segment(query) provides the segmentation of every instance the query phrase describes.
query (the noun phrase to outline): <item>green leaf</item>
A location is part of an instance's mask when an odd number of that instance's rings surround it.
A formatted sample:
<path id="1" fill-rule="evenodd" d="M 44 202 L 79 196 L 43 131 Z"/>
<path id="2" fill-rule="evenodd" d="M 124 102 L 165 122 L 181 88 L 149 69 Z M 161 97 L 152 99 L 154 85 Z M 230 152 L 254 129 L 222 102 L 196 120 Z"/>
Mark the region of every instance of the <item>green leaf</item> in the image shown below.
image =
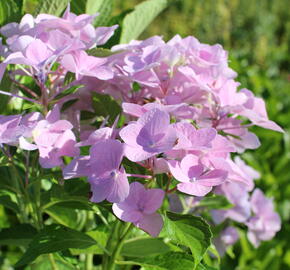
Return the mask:
<path id="1" fill-rule="evenodd" d="M 109 26 L 116 25 L 116 24 L 120 26 L 114 31 L 114 35 L 108 40 L 106 44 L 102 45 L 102 47 L 109 49 L 115 45 L 119 44 L 120 42 L 121 35 L 122 31 L 122 27 L 123 21 L 126 15 L 130 13 L 132 10 L 133 9 L 129 9 L 122 12 L 122 13 L 112 17 L 109 21 L 108 24 Z"/>
<path id="2" fill-rule="evenodd" d="M 9 77 L 8 75 L 8 71 L 6 71 L 3 76 L 1 81 L 0 82 L 0 89 L 9 92 L 11 88 L 12 82 Z M 1 94 L 0 99 L 0 113 L 2 113 L 7 109 L 7 105 L 10 98 L 11 97 Z M 0 18 L 4 18 L 2 17 L 1 16 L 1 1 L 0 3 Z"/>
<path id="3" fill-rule="evenodd" d="M 233 205 L 228 201 L 226 197 L 219 195 L 215 195 L 211 197 L 206 197 L 201 200 L 198 204 L 197 206 L 200 207 L 206 207 L 209 209 L 228 209 L 233 207 Z"/>
<path id="4" fill-rule="evenodd" d="M 155 256 L 150 256 L 143 258 L 136 258 L 133 260 L 121 262 L 117 262 L 117 264 L 121 264 L 138 265 L 142 266 L 142 270 L 190 270 L 194 269 L 195 265 L 193 259 L 189 254 L 178 252 L 169 252 L 161 255 Z"/>
<path id="5" fill-rule="evenodd" d="M 15 267 L 23 266 L 32 262 L 39 256 L 42 254 L 52 253 L 65 250 L 71 248 L 75 248 L 84 249 L 95 244 L 96 242 L 95 240 L 86 234 L 63 226 L 54 224 L 46 227 L 38 233 L 29 245 L 26 251 L 20 260 L 16 263 Z"/>
<path id="6" fill-rule="evenodd" d="M 18 225 L 5 229 L 1 230 L 0 235 L 0 244 L 3 245 L 12 245 L 23 246 L 27 246 L 35 236 L 37 232 L 35 228 L 28 224 L 20 224 L 22 225 Z"/>
<path id="7" fill-rule="evenodd" d="M 147 27 L 154 19 L 157 15 L 167 7 L 167 0 L 147 0 L 136 6 L 132 12 L 125 16 L 122 26 L 122 31 L 121 36 L 120 43 L 127 43 L 134 39 L 137 39 L 139 36 Z"/>
<path id="8" fill-rule="evenodd" d="M 56 16 L 60 16 L 67 6 L 69 2 L 69 0 L 40 0 L 35 10 L 34 15 L 39 15 L 37 14 L 44 13 L 51 14 Z"/>
<path id="9" fill-rule="evenodd" d="M 80 250 L 82 249 L 71 249 L 71 253 L 74 255 L 85 254 L 104 254 L 105 248 L 108 238 L 109 237 L 107 233 L 102 231 L 96 230 L 88 232 L 86 234 L 93 238 L 96 242 L 96 244 L 86 249 Z"/>
<path id="10" fill-rule="evenodd" d="M 60 99 L 76 92 L 79 88 L 83 87 L 83 85 L 75 85 L 73 86 L 68 88 L 63 91 L 57 95 L 55 96 L 54 101 L 54 102 L 60 100 Z"/>
<path id="11" fill-rule="evenodd" d="M 23 0 L 22 13 L 27 13 L 32 14 L 36 7 L 38 3 L 38 0 Z"/>
<path id="12" fill-rule="evenodd" d="M 68 85 L 70 83 L 75 80 L 75 73 L 71 72 L 67 72 L 64 79 L 64 85 Z"/>
<path id="13" fill-rule="evenodd" d="M 32 265 L 31 264 L 31 269 L 30 267 L 27 269 L 39 270 L 51 269 L 52 266 L 51 263 L 50 259 L 46 257 L 44 257 L 40 260 L 36 262 Z M 70 266 L 67 262 L 65 263 L 59 260 L 55 259 L 55 264 L 57 268 L 55 269 L 60 270 L 74 270 L 76 269 L 75 266 L 71 265 Z M 24 268 L 26 269 L 28 268 Z"/>
<path id="14" fill-rule="evenodd" d="M 71 12 L 72 12 L 78 15 L 86 13 L 86 2 L 88 1 L 84 0 L 75 0 L 70 2 L 71 8 L 70 6 Z"/>
<path id="15" fill-rule="evenodd" d="M 98 12 L 100 14 L 95 18 L 94 22 L 94 25 L 97 26 L 106 26 L 110 18 L 113 8 L 113 0 L 87 0 L 86 7 L 86 13 L 92 15 Z"/>
<path id="16" fill-rule="evenodd" d="M 49 215 L 55 222 L 68 227 L 72 228 L 77 229 L 81 221 L 80 219 L 83 218 L 78 215 L 79 214 L 77 210 L 65 207 L 58 205 L 54 205 L 50 207 L 49 207 L 44 210 L 43 211 Z"/>
<path id="17" fill-rule="evenodd" d="M 1 196 L 0 199 L 0 205 L 1 203 L 4 207 L 8 208 L 16 213 L 19 213 L 19 209 L 17 204 L 11 200 L 11 197 L 7 195 L 3 196 Z"/>
<path id="18" fill-rule="evenodd" d="M 199 264 L 196 269 L 197 270 L 217 270 L 217 269 L 207 265 L 203 264 Z"/>
<path id="19" fill-rule="evenodd" d="M 63 103 L 62 107 L 61 108 L 61 112 L 63 112 L 74 104 L 79 100 L 77 99 L 73 99 L 69 100 Z"/>
<path id="20" fill-rule="evenodd" d="M 209 225 L 200 217 L 195 216 L 191 215 L 183 215 L 170 212 L 167 212 L 165 219 L 165 228 L 168 237 L 172 240 L 176 241 L 180 244 L 184 245 L 190 248 L 193 258 L 194 256 L 195 266 L 199 264 L 208 248 L 211 244 L 211 240 L 212 234 Z"/>
<path id="21" fill-rule="evenodd" d="M 165 244 L 163 240 L 160 238 L 141 238 L 137 239 L 131 239 L 125 242 L 125 243 L 121 251 L 121 255 L 125 256 L 134 257 L 144 257 L 165 253 L 170 251 L 170 250 L 169 246 Z"/>
<path id="22" fill-rule="evenodd" d="M 0 26 L 1 26 L 9 22 L 18 21 L 21 15 L 22 5 L 22 1 L 10 0 L 1 0 L 0 3 Z"/>
<path id="23" fill-rule="evenodd" d="M 92 49 L 91 49 L 87 51 L 88 55 L 94 56 L 97 57 L 107 57 L 115 54 L 119 52 L 112 52 L 111 50 L 102 48 L 94 48 Z"/>
<path id="24" fill-rule="evenodd" d="M 133 82 L 132 86 L 132 90 L 133 92 L 137 92 L 142 89 L 141 88 L 141 87 L 139 83 L 135 82 Z"/>
<path id="25" fill-rule="evenodd" d="M 0 157 L 0 167 L 3 167 L 1 166 L 5 167 L 9 165 L 9 161 L 8 157 L 3 155 L 3 156 Z"/>
<path id="26" fill-rule="evenodd" d="M 113 123 L 118 115 L 121 114 L 121 108 L 119 104 L 109 95 L 106 95 L 97 93 L 93 93 L 93 107 L 95 112 L 97 116 L 109 117 L 108 121 L 109 123 L 110 124 L 114 124 Z"/>

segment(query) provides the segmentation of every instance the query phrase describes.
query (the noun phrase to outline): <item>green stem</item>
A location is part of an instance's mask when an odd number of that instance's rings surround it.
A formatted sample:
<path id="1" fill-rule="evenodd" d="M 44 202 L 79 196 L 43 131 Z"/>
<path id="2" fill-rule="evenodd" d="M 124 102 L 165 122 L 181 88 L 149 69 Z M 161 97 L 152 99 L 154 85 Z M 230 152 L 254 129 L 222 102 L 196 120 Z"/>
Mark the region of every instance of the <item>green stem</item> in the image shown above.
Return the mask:
<path id="1" fill-rule="evenodd" d="M 93 270 L 93 258 L 94 254 L 86 254 L 85 265 L 85 270 Z"/>
<path id="2" fill-rule="evenodd" d="M 94 228 L 95 224 L 94 217 L 94 212 L 90 211 L 87 212 L 86 223 L 86 231 L 88 231 Z M 93 268 L 93 260 L 94 254 L 86 254 L 85 257 L 85 270 L 92 270 Z"/>
<path id="3" fill-rule="evenodd" d="M 55 261 L 54 258 L 53 254 L 50 254 L 48 255 L 50 263 L 52 268 L 50 269 L 55 270 L 59 270 Z"/>
<path id="4" fill-rule="evenodd" d="M 114 270 L 115 268 L 115 261 L 119 255 L 120 252 L 123 246 L 125 240 L 129 233 L 133 227 L 133 224 L 131 223 L 127 223 L 124 229 L 121 234 L 121 236 L 114 250 L 110 259 L 110 261 L 108 265 L 108 270 Z"/>
<path id="5" fill-rule="evenodd" d="M 118 232 L 119 228 L 121 224 L 122 223 L 118 220 L 117 219 L 113 226 L 105 248 L 107 249 L 105 250 L 111 251 L 112 246 L 115 239 L 116 239 L 116 235 Z M 110 256 L 110 254 L 104 254 L 103 257 L 102 264 L 102 268 L 103 270 L 107 270 L 108 265 Z"/>
<path id="6" fill-rule="evenodd" d="M 11 178 L 13 183 L 14 188 L 18 191 L 16 195 L 17 202 L 20 209 L 19 218 L 21 223 L 28 223 L 29 220 L 26 212 L 25 201 L 25 195 L 27 195 L 25 187 L 21 177 L 18 172 L 17 168 L 14 162 L 13 158 L 9 152 L 9 150 L 4 150 L 4 148 L 1 148 L 2 152 L 8 157 L 8 162 L 9 160 Z"/>

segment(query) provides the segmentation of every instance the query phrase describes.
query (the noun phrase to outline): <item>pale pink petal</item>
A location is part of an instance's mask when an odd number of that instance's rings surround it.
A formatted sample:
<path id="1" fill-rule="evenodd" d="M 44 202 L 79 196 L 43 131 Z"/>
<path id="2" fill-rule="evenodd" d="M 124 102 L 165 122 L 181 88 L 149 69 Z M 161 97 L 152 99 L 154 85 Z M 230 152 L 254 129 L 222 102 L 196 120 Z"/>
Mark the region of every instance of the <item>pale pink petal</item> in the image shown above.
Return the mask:
<path id="1" fill-rule="evenodd" d="M 181 182 L 189 182 L 190 180 L 190 178 L 181 170 L 179 162 L 175 160 L 170 160 L 169 159 L 168 164 L 170 171 L 176 180 L 180 181 Z"/>
<path id="2" fill-rule="evenodd" d="M 123 102 L 122 105 L 123 112 L 130 115 L 137 117 L 141 117 L 147 110 L 142 107 L 142 106 L 138 104 L 130 103 Z"/>
<path id="3" fill-rule="evenodd" d="M 90 200 L 93 202 L 97 203 L 102 201 L 106 199 L 108 197 L 112 190 L 112 188 L 114 184 L 114 180 L 111 178 L 99 178 L 95 179 L 89 179 L 89 181 L 91 188 L 92 196 Z"/>
<path id="4" fill-rule="evenodd" d="M 113 36 L 114 32 L 118 27 L 118 25 L 114 25 L 110 27 L 100 27 L 96 28 L 96 44 L 98 45 L 102 45 L 104 44 Z"/>
<path id="5" fill-rule="evenodd" d="M 189 171 L 191 170 L 191 167 L 195 167 L 194 168 L 190 174 L 194 177 L 200 176 L 203 171 L 203 166 L 199 165 L 199 160 L 197 156 L 191 154 L 187 154 L 182 160 L 180 164 L 180 166 L 184 174 L 189 175 Z M 190 175 L 189 177 L 191 178 Z"/>
<path id="6" fill-rule="evenodd" d="M 46 119 L 49 123 L 53 123 L 59 120 L 60 118 L 60 108 L 58 104 L 56 104 L 53 108 L 52 110 L 47 113 Z"/>
<path id="7" fill-rule="evenodd" d="M 219 185 L 223 183 L 226 179 L 228 174 L 227 172 L 223 170 L 215 169 L 199 177 L 198 182 L 201 186 L 202 185 L 210 187 Z"/>
<path id="8" fill-rule="evenodd" d="M 113 213 L 120 219 L 126 222 L 135 222 L 139 221 L 142 217 L 142 213 L 138 210 L 133 210 L 133 209 L 129 211 L 125 211 L 121 208 L 120 207 L 118 203 L 114 203 L 112 209 L 113 209 Z"/>
<path id="9" fill-rule="evenodd" d="M 22 149 L 30 151 L 32 150 L 36 150 L 38 147 L 34 144 L 29 143 L 25 138 L 21 136 L 19 139 L 19 147 Z"/>
<path id="10" fill-rule="evenodd" d="M 146 199 L 144 197 L 144 200 L 146 200 L 144 210 L 144 213 L 149 214 L 151 214 L 161 207 L 165 194 L 163 190 L 159 189 L 150 189 L 146 190 Z"/>
<path id="11" fill-rule="evenodd" d="M 122 139 L 127 145 L 134 146 L 138 146 L 136 139 L 142 127 L 143 126 L 133 123 L 132 123 L 122 128 L 119 134 Z"/>
<path id="12" fill-rule="evenodd" d="M 95 143 L 90 149 L 90 164 L 92 169 L 96 175 L 101 175 L 105 172 L 112 171 L 118 169 L 120 165 L 121 161 L 123 157 L 124 148 L 123 144 L 119 141 L 110 139 L 106 140 L 105 140 Z"/>
<path id="13" fill-rule="evenodd" d="M 90 175 L 90 171 L 89 156 L 81 156 L 73 159 L 62 171 L 64 179 L 78 178 L 79 177 L 88 176 Z"/>
<path id="14" fill-rule="evenodd" d="M 118 172 L 118 175 L 114 180 L 111 191 L 108 195 L 107 198 L 108 201 L 112 202 L 117 203 L 121 202 L 125 200 L 129 193 L 129 183 L 125 172 L 122 168 L 122 171 Z"/>
<path id="15" fill-rule="evenodd" d="M 45 43 L 38 39 L 37 39 L 33 41 L 27 46 L 25 53 L 26 58 L 33 62 L 33 63 L 37 65 L 43 62 L 49 58 L 52 54 L 52 52 L 48 50 L 48 49 Z"/>
<path id="16" fill-rule="evenodd" d="M 126 157 L 130 160 L 134 162 L 138 162 L 146 160 L 151 157 L 155 155 L 155 153 L 149 153 L 145 151 L 140 147 L 136 147 L 128 145 L 125 145 L 125 150 L 124 152 Z"/>
<path id="17" fill-rule="evenodd" d="M 194 181 L 196 182 L 188 183 L 181 183 L 177 185 L 177 189 L 182 192 L 188 194 L 196 196 L 204 196 L 209 193 L 212 189 L 212 187 L 210 187 L 198 184 L 198 181 Z"/>
<path id="18" fill-rule="evenodd" d="M 76 146 L 75 148 L 76 140 L 74 133 L 70 130 L 67 130 L 61 134 L 57 139 L 54 145 L 56 151 L 57 148 L 58 152 L 58 155 L 61 156 L 72 156 L 70 157 L 78 156 L 80 151 L 79 150 Z"/>
<path id="19" fill-rule="evenodd" d="M 163 220 L 160 214 L 156 213 L 154 213 L 150 215 L 145 215 L 141 218 L 139 222 L 134 223 L 137 227 L 143 230 L 148 233 L 153 237 L 157 237 L 159 234 L 163 226 Z"/>

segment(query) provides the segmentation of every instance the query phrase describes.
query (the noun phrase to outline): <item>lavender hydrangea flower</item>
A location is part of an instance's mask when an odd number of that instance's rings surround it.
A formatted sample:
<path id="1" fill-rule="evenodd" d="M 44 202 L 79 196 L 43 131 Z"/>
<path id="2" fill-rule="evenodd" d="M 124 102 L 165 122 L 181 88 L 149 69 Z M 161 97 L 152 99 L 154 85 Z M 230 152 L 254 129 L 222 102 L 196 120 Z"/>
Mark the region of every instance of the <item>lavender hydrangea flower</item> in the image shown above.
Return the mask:
<path id="1" fill-rule="evenodd" d="M 177 187 L 178 190 L 187 194 L 198 196 L 203 196 L 210 192 L 213 186 L 221 185 L 225 180 L 227 176 L 227 172 L 223 170 L 217 169 L 206 171 L 205 167 L 198 161 L 198 157 L 190 154 L 184 157 L 181 162 L 175 160 L 171 160 L 168 162 L 170 171 L 175 178 L 182 183 L 178 184 Z"/>
<path id="2" fill-rule="evenodd" d="M 265 197 L 263 193 L 260 189 L 255 189 L 252 195 L 251 200 L 251 204 L 252 210 L 256 216 L 251 217 L 247 224 L 249 230 L 247 235 L 249 240 L 255 247 L 259 246 L 261 240 L 266 241 L 264 240 L 269 240 L 273 238 L 277 231 L 281 230 L 281 220 L 278 214 L 274 212 L 274 206 L 272 200 Z"/>
<path id="3" fill-rule="evenodd" d="M 173 127 L 170 123 L 170 118 L 169 114 L 165 112 L 158 109 L 153 109 L 143 114 L 136 122 L 131 123 L 120 131 L 120 136 L 124 141 L 126 145 L 125 151 L 125 155 L 132 161 L 142 161 L 161 153 L 172 149 L 175 143 L 177 138 L 176 133 Z"/>
<path id="4" fill-rule="evenodd" d="M 127 177 L 124 168 L 120 167 L 124 152 L 124 145 L 120 142 L 116 140 L 108 139 L 99 142 L 93 145 L 90 150 L 90 162 L 89 160 L 91 171 L 89 177 L 89 182 L 91 186 L 92 195 L 91 200 L 93 202 L 100 202 L 106 199 L 111 202 L 117 203 L 122 201 L 128 196 L 129 192 L 129 185 Z"/>
<path id="5" fill-rule="evenodd" d="M 222 231 L 218 237 L 214 239 L 214 243 L 220 255 L 223 256 L 225 253 L 226 249 L 230 246 L 234 245 L 237 240 L 238 242 L 239 236 L 238 232 L 236 228 L 232 226 L 230 226 L 228 227 Z"/>
<path id="6" fill-rule="evenodd" d="M 162 205 L 163 199 L 165 194 L 163 190 L 159 189 L 145 189 L 143 185 L 137 182 L 133 182 L 130 186 L 130 192 L 127 198 L 122 202 L 113 204 L 113 211 L 116 216 L 122 220 L 128 222 L 132 222 L 136 227 L 140 228 L 154 237 L 157 237 L 161 230 L 163 225 L 163 221 L 161 215 L 155 212 Z"/>

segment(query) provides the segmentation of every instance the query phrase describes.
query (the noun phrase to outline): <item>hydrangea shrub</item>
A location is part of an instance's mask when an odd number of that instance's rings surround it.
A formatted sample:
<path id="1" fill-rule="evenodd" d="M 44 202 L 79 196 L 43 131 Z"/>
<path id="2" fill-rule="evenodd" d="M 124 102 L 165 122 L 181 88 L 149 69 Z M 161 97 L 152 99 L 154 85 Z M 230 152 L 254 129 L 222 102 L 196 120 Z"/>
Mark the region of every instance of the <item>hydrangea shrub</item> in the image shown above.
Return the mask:
<path id="1" fill-rule="evenodd" d="M 253 181 L 261 175 L 242 160 L 240 154 L 249 149 L 257 149 L 260 144 L 259 139 L 249 128 L 254 125 L 279 132 L 284 132 L 276 123 L 268 119 L 264 101 L 249 90 L 240 87 L 236 72 L 229 67 L 227 53 L 221 45 L 205 45 L 193 36 L 183 38 L 177 35 L 166 43 L 159 35 L 143 40 L 135 40 L 146 25 L 165 5 L 165 1 L 150 1 L 141 4 L 124 18 L 123 29 L 114 24 L 95 28 L 93 24 L 98 17 L 86 14 L 77 15 L 71 12 L 69 4 L 61 17 L 44 13 L 34 16 L 27 14 L 17 23 L 9 23 L 0 28 L 2 37 L 0 70 L 1 88 L 7 80 L 11 86 L 1 89 L 2 98 L 9 96 L 9 113 L 0 115 L 1 172 L 8 179 L 1 184 L 1 203 L 14 214 L 14 221 L 9 221 L 10 227 L 0 231 L 0 243 L 20 245 L 22 253 L 15 266 L 36 265 L 41 270 L 46 259 L 54 270 L 63 265 L 80 269 L 96 269 L 93 264 L 106 269 L 121 269 L 122 265 L 139 265 L 146 269 L 158 266 L 158 269 L 213 269 L 203 257 L 219 258 L 238 240 L 240 231 L 246 231 L 248 239 L 256 248 L 263 241 L 270 240 L 281 227 L 280 217 L 274 210 L 273 201 L 265 196 Z M 137 18 L 151 7 L 156 12 L 152 18 L 146 18 L 143 26 Z M 135 25 L 140 30 L 129 31 Z"/>

